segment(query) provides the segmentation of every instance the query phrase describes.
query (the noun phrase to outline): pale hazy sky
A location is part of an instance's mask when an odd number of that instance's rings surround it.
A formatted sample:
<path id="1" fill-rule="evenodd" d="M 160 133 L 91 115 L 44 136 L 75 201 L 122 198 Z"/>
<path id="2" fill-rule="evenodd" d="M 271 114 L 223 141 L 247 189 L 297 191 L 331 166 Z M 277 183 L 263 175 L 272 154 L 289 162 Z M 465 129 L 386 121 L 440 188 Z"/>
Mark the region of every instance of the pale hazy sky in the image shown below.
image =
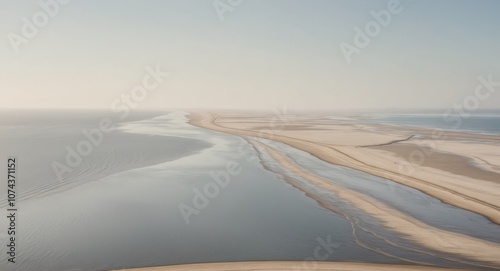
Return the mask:
<path id="1" fill-rule="evenodd" d="M 353 44 L 355 26 L 362 28 L 374 19 L 369 11 L 387 9 L 388 0 L 245 0 L 231 11 L 224 13 L 225 20 L 220 20 L 211 0 L 73 0 L 61 7 L 35 37 L 27 39 L 28 43 L 19 45 L 19 52 L 15 53 L 7 35 L 12 32 L 22 37 L 23 17 L 32 20 L 33 15 L 42 10 L 38 1 L 26 0 L 20 1 L 0 0 L 0 32 L 4 36 L 0 42 L 0 107 L 80 107 L 109 108 L 112 102 L 141 82 L 146 73 L 145 68 L 158 64 L 171 75 L 140 104 L 140 108 L 251 108 L 268 109 L 285 106 L 298 109 L 317 108 L 327 109 L 374 108 L 447 108 L 473 94 L 478 83 L 478 76 L 492 74 L 495 81 L 500 81 L 500 0 L 401 0 L 402 12 L 392 16 L 390 23 L 348 64 L 339 46 L 343 42 Z M 489 98 L 481 101 L 481 108 L 500 108 L 500 88 Z M 219 0 L 224 3 L 236 0 Z"/>

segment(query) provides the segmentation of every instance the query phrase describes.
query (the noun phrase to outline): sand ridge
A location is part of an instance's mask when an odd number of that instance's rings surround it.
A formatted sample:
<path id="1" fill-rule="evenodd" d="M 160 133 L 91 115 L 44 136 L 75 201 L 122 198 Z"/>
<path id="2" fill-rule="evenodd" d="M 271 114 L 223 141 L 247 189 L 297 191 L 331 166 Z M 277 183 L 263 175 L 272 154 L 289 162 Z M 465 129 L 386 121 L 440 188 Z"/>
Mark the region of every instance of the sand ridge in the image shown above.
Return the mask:
<path id="1" fill-rule="evenodd" d="M 465 270 L 465 269 L 440 268 L 425 266 L 403 265 L 375 264 L 342 262 L 305 262 L 283 261 L 264 261 L 260 262 L 238 262 L 216 263 L 208 263 L 194 264 L 178 265 L 158 267 L 151 267 L 132 269 L 124 269 L 122 270 L 135 271 L 220 271 L 290 271 L 294 270 L 301 271 L 314 271 L 318 270 L 325 271 L 395 271 L 405 270 L 412 271 L 416 270 L 431 271 L 442 271 Z"/>
<path id="2" fill-rule="evenodd" d="M 269 146 L 251 139 L 251 144 L 262 147 L 277 161 L 284 167 L 290 170 L 295 174 L 306 179 L 322 188 L 336 193 L 339 197 L 352 203 L 359 208 L 382 221 L 389 228 L 412 239 L 414 241 L 426 247 L 439 251 L 461 255 L 473 259 L 495 263 L 500 267 L 500 260 L 498 256 L 500 252 L 500 244 L 477 239 L 469 236 L 457 233 L 453 233 L 430 226 L 396 210 L 387 205 L 382 203 L 371 197 L 336 185 L 321 177 L 316 176 L 308 172 L 289 159 L 286 155 Z"/>
<path id="3" fill-rule="evenodd" d="M 190 124 L 222 132 L 229 133 L 244 137 L 250 136 L 275 140 L 307 152 L 325 161 L 363 171 L 370 174 L 386 178 L 417 189 L 452 205 L 478 213 L 497 223 L 500 223 L 500 204 L 494 197 L 483 200 L 476 195 L 480 192 L 484 196 L 492 186 L 485 185 L 485 191 L 472 190 L 458 182 L 450 183 L 436 181 L 436 175 L 431 178 L 421 179 L 411 176 L 407 176 L 389 169 L 393 163 L 386 157 L 382 159 L 378 158 L 367 148 L 359 148 L 355 146 L 336 146 L 322 142 L 320 135 L 318 142 L 304 139 L 297 135 L 295 131 L 285 130 L 270 133 L 249 129 L 248 122 L 252 122 L 251 118 L 241 119 L 240 123 L 224 121 L 224 117 L 214 113 L 198 112 L 191 114 Z M 336 192 L 368 213 L 382 220 L 387 227 L 405 235 L 420 244 L 432 249 L 483 261 L 492 263 L 496 266 L 500 266 L 500 244 L 477 239 L 466 235 L 454 233 L 432 227 L 400 212 L 395 212 L 393 208 L 368 197 L 358 195 L 353 191 L 329 183 L 303 169 L 269 146 L 253 141 L 255 145 L 259 144 L 267 150 L 275 160 L 297 174 L 325 188 Z M 411 138 L 407 136 L 391 136 L 383 135 L 378 142 L 396 141 Z M 314 130 L 309 133 L 325 133 L 325 130 Z M 360 140 L 362 131 L 358 133 L 354 140 Z M 342 137 L 341 142 L 346 142 L 348 139 Z M 369 138 L 360 141 L 369 142 Z M 365 138 L 371 135 L 367 132 Z"/>
<path id="4" fill-rule="evenodd" d="M 307 131 L 307 136 L 295 131 L 253 130 L 251 125 L 255 120 L 249 117 L 239 118 L 226 117 L 220 113 L 194 112 L 190 114 L 190 123 L 196 126 L 241 136 L 255 136 L 275 140 L 307 152 L 327 162 L 352 168 L 377 176 L 389 179 L 418 190 L 452 205 L 483 215 L 495 223 L 500 224 L 500 189 L 494 184 L 490 182 L 482 182 L 478 185 L 449 174 L 443 176 L 442 172 L 436 173 L 420 168 L 411 176 L 400 173 L 391 156 L 382 156 L 380 152 L 373 151 L 368 148 L 358 148 L 356 144 L 360 146 L 381 143 L 394 140 L 408 138 L 407 134 L 403 136 L 397 134 L 393 135 L 386 133 L 381 134 L 359 131 L 358 127 L 346 129 L 335 126 L 331 131 L 317 130 Z M 259 124 L 272 122 L 271 117 L 261 118 Z M 333 145 L 332 141 L 337 141 L 343 144 L 352 140 L 352 145 Z M 486 138 L 495 138 L 495 136 L 485 135 Z M 317 136 L 317 141 L 311 141 Z M 322 125 L 324 129 L 328 125 Z"/>

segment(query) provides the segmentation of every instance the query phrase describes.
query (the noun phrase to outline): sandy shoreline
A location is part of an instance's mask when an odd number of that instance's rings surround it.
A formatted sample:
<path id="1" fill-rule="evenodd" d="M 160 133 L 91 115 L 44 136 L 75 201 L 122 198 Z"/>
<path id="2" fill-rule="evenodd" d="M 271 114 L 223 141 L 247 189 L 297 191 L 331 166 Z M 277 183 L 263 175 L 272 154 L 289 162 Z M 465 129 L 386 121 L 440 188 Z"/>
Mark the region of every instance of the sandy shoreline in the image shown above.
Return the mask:
<path id="1" fill-rule="evenodd" d="M 363 148 L 359 146 L 384 143 L 406 138 L 416 131 L 398 132 L 390 131 L 374 132 L 363 130 L 362 127 L 344 124 L 340 125 L 324 124 L 319 125 L 317 120 L 312 122 L 308 119 L 296 120 L 297 124 L 308 125 L 308 129 L 299 128 L 295 129 L 272 129 L 274 120 L 272 116 L 253 117 L 249 116 L 233 115 L 229 112 L 219 113 L 193 112 L 190 117 L 190 124 L 222 132 L 243 136 L 252 136 L 266 138 L 278 141 L 307 152 L 325 161 L 363 171 L 370 174 L 389 179 L 414 188 L 452 205 L 483 215 L 495 223 L 500 224 L 500 184 L 486 180 L 480 180 L 454 174 L 450 174 L 443 170 L 417 165 L 413 169 L 412 174 L 405 174 L 400 169 L 401 157 L 409 157 L 410 153 L 401 152 L 397 155 L 391 155 L 390 151 L 382 150 L 375 148 Z M 496 168 L 500 164 L 500 158 L 495 155 L 484 155 L 472 153 L 471 157 L 482 157 Z M 469 151 L 466 146 L 448 146 L 451 144 L 446 142 L 441 145 L 448 153 L 450 148 L 466 155 Z M 446 139 L 450 140 L 455 137 L 473 138 L 470 134 L 455 132 L 446 133 Z M 479 137 L 500 142 L 500 137 L 491 135 L 476 135 Z M 500 146 L 489 146 L 489 152 L 500 153 Z M 418 141 L 411 150 L 422 148 L 426 141 Z M 420 129 L 419 133 L 425 134 L 432 132 Z M 451 141 L 456 145 L 458 141 Z M 435 153 L 429 156 L 439 155 Z"/>
<path id="2" fill-rule="evenodd" d="M 387 228 L 411 238 L 415 242 L 434 250 L 460 255 L 473 259 L 500 264 L 498 260 L 498 254 L 500 251 L 500 244 L 480 240 L 466 235 L 446 231 L 425 224 L 410 216 L 400 212 L 390 206 L 382 203 L 371 197 L 342 187 L 334 184 L 322 178 L 309 173 L 289 159 L 282 153 L 268 146 L 258 142 L 250 141 L 253 145 L 262 147 L 277 161 L 284 167 L 292 171 L 298 176 L 302 177 L 322 188 L 336 193 L 338 197 L 352 203 L 360 209 L 381 220 Z M 323 206 L 335 212 L 335 206 Z"/>
<path id="3" fill-rule="evenodd" d="M 450 164 L 445 167 L 432 164 L 431 158 L 426 162 L 434 167 L 418 165 L 411 174 L 404 174 L 396 169 L 403 156 L 408 155 L 408 150 L 387 150 L 382 148 L 418 143 L 403 140 L 409 137 L 407 133 L 375 132 L 351 125 L 318 124 L 322 121 L 302 119 L 279 129 L 266 128 L 265 123 L 273 122 L 269 117 L 233 116 L 229 113 L 216 114 L 201 112 L 191 114 L 190 124 L 222 132 L 243 136 L 252 136 L 275 140 L 307 152 L 325 161 L 363 171 L 367 173 L 386 178 L 414 188 L 450 204 L 482 215 L 497 223 L 500 223 L 500 209 L 499 184 L 491 179 L 484 180 L 471 178 L 482 174 L 478 168 L 471 169 L 467 177 L 451 173 Z M 360 197 L 355 192 L 328 183 L 302 169 L 268 146 L 262 146 L 283 166 L 326 189 L 336 192 L 342 197 L 368 213 L 382 220 L 386 226 L 431 249 L 491 263 L 495 266 L 500 266 L 500 244 L 477 239 L 466 235 L 449 232 L 429 226 L 405 214 L 398 212 L 370 197 Z M 459 137 L 460 133 L 454 132 L 447 135 L 449 141 L 439 145 L 447 152 L 453 151 L 467 155 L 467 148 L 460 146 L 461 142 L 453 139 Z M 494 169 L 499 163 L 495 155 L 479 155 L 475 152 L 473 156 L 484 160 L 493 166 L 493 170 L 483 174 L 496 175 Z M 437 159 L 447 154 L 436 147 L 432 159 Z M 398 144 L 389 144 L 376 147 L 360 147 L 367 145 L 376 145 L 401 140 Z M 496 136 L 484 135 L 486 140 L 496 140 Z M 463 164 L 457 164 L 463 168 L 455 170 L 467 170 Z M 421 134 L 430 133 L 422 129 Z M 450 146 L 449 142 L 455 144 L 454 148 Z M 471 137 L 466 133 L 463 137 Z M 255 145 L 262 143 L 250 142 Z"/>
<path id="4" fill-rule="evenodd" d="M 500 183 L 500 173 L 490 170 L 486 170 L 476 166 L 472 165 L 473 159 L 455 154 L 442 151 L 432 150 L 428 149 L 434 153 L 430 156 L 429 156 L 422 162 L 421 166 L 426 167 L 439 169 L 452 174 L 488 181 L 496 183 Z M 391 145 L 375 147 L 371 147 L 371 149 L 391 152 L 391 155 L 396 156 L 402 159 L 406 158 L 402 155 L 411 153 L 416 148 L 411 144 L 394 144 L 396 145 Z"/>
<path id="5" fill-rule="evenodd" d="M 195 264 L 178 265 L 159 267 L 150 267 L 131 269 L 124 269 L 122 270 L 135 271 L 212 271 L 263 271 L 294 270 L 311 271 L 315 270 L 344 271 L 371 271 L 402 270 L 420 270 L 437 271 L 468 270 L 466 269 L 439 268 L 426 266 L 404 265 L 375 264 L 340 262 L 317 262 L 269 261 L 264 262 L 239 262 L 217 263 Z"/>

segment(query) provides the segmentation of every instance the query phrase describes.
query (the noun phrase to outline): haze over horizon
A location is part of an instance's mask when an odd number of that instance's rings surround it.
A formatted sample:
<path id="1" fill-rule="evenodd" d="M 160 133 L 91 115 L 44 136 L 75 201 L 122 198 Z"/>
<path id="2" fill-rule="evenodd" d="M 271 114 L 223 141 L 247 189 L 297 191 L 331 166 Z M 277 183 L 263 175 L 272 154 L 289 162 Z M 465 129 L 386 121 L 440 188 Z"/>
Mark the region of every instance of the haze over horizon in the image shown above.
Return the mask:
<path id="1" fill-rule="evenodd" d="M 391 0 L 355 1 L 258 0 L 244 1 L 223 14 L 222 21 L 211 0 L 131 1 L 71 1 L 63 6 L 33 38 L 20 45 L 16 54 L 8 34 L 22 35 L 23 17 L 32 20 L 33 15 L 42 10 L 38 1 L 30 0 L 21 2 L 1 0 L 0 29 L 4 36 L 0 44 L 0 87 L 3 97 L 0 101 L 0 108 L 109 108 L 116 100 L 142 82 L 147 68 L 159 66 L 161 71 L 170 73 L 139 105 L 139 109 L 177 108 L 266 109 L 286 107 L 297 109 L 375 109 L 398 108 L 427 109 L 451 108 L 473 94 L 480 82 L 477 78 L 492 75 L 493 81 L 500 82 L 500 2 L 495 0 L 473 1 L 442 0 L 400 1 L 401 12 L 392 15 L 390 20 L 359 54 L 353 54 L 350 64 L 339 47 L 343 42 L 353 45 L 357 27 L 364 29 L 367 23 L 375 21 L 371 12 L 386 10 Z M 497 91 L 480 102 L 480 109 L 499 109 L 500 95 Z"/>

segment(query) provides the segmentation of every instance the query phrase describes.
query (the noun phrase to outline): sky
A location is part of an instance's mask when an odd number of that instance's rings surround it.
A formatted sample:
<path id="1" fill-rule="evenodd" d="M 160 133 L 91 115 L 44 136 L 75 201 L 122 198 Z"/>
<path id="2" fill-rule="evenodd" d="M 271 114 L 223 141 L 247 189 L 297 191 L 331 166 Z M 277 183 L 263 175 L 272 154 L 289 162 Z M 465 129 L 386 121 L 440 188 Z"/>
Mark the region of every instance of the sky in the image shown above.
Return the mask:
<path id="1" fill-rule="evenodd" d="M 470 101 L 480 83 L 479 77 L 492 76 L 493 81 L 500 81 L 500 0 L 400 0 L 398 5 L 391 0 L 119 0 L 60 0 L 22 1 L 0 0 L 0 89 L 1 93 L 0 108 L 109 108 L 123 102 L 123 95 L 135 94 L 134 107 L 145 109 L 197 108 L 246 109 L 267 109 L 280 108 L 340 110 L 347 109 L 424 109 L 447 108 Z M 489 93 L 487 98 L 476 99 L 478 108 L 500 109 L 500 86 L 497 91 Z M 157 69 L 169 74 L 159 81 L 151 81 L 148 70 Z M 372 13 L 391 15 L 377 21 Z M 140 91 L 144 80 L 152 90 Z M 37 34 L 24 30 L 35 28 Z M 342 48 L 349 48 L 347 57 Z"/>

